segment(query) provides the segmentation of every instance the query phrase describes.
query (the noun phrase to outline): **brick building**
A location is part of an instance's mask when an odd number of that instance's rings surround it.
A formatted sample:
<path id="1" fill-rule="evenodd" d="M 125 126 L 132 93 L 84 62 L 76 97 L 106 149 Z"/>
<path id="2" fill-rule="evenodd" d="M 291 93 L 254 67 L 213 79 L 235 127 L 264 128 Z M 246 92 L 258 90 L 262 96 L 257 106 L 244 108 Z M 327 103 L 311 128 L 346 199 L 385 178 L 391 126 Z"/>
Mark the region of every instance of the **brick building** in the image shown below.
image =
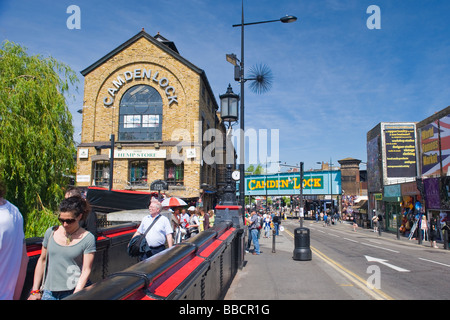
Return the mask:
<path id="1" fill-rule="evenodd" d="M 149 190 L 151 182 L 160 179 L 168 183 L 170 189 L 165 192 L 167 196 L 177 196 L 192 202 L 200 200 L 206 209 L 212 208 L 214 204 L 224 156 L 223 148 L 214 148 L 209 154 L 215 159 L 222 159 L 222 161 L 204 161 L 204 149 L 213 142 L 202 139 L 208 129 L 217 129 L 224 134 L 225 128 L 217 112 L 218 106 L 205 72 L 181 56 L 173 42 L 169 41 L 159 34 L 153 37 L 143 30 L 81 72 L 85 79 L 81 143 L 78 147 L 77 160 L 77 186 L 109 186 L 110 176 L 110 163 L 111 138 L 114 137 L 113 178 L 113 189 Z M 215 144 L 221 137 L 216 137 Z"/>

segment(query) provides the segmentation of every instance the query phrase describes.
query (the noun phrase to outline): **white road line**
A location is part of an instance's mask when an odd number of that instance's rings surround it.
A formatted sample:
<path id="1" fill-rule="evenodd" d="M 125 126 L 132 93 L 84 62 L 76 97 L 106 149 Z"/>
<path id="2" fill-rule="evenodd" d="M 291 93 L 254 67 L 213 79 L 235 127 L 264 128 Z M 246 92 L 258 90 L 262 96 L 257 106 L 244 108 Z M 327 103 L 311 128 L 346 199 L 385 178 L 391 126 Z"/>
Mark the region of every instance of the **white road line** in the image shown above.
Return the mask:
<path id="1" fill-rule="evenodd" d="M 450 267 L 450 265 L 438 262 L 435 261 L 422 258 L 418 258 L 421 260 L 437 264 L 442 265 L 448 267 Z"/>
<path id="2" fill-rule="evenodd" d="M 396 253 L 399 253 L 399 251 L 397 251 L 390 249 L 381 247 L 366 243 L 361 243 L 361 244 L 372 247 L 388 251 Z"/>
<path id="3" fill-rule="evenodd" d="M 328 235 L 336 237 L 341 237 L 339 235 L 331 234 L 332 233 L 328 234 Z"/>
<path id="4" fill-rule="evenodd" d="M 352 239 L 346 238 L 342 238 L 344 239 L 352 242 L 359 243 L 358 241 Z"/>

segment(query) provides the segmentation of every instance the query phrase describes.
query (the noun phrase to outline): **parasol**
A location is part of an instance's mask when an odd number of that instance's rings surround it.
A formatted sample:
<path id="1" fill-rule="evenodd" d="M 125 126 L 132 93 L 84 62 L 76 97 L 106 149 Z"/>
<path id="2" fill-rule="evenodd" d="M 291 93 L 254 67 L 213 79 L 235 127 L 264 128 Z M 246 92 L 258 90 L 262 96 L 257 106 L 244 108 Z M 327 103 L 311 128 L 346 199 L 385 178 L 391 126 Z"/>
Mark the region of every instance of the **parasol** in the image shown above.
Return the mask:
<path id="1" fill-rule="evenodd" d="M 185 206 L 187 205 L 186 202 L 181 199 L 177 197 L 169 197 L 171 198 L 167 198 L 162 201 L 161 204 L 164 207 L 174 207 Z"/>

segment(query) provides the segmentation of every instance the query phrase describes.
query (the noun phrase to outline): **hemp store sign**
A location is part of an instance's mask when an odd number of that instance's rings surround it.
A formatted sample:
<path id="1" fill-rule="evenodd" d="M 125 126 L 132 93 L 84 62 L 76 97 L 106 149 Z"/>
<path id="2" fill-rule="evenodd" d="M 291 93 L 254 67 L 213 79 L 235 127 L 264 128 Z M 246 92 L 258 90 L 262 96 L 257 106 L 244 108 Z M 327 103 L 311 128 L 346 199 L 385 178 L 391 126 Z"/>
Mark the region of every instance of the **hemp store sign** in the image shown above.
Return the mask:
<path id="1" fill-rule="evenodd" d="M 119 159 L 130 159 L 128 158 L 137 159 L 162 158 L 166 158 L 166 150 L 151 150 L 147 149 L 127 150 L 119 150 L 115 149 L 114 152 L 114 158 Z"/>
<path id="2" fill-rule="evenodd" d="M 134 80 L 143 80 L 146 78 L 151 81 L 159 85 L 165 92 L 169 102 L 169 106 L 173 103 L 178 104 L 177 98 L 176 91 L 174 87 L 170 85 L 168 78 L 164 77 L 160 77 L 159 71 L 154 71 L 143 68 L 141 69 L 135 69 L 132 71 L 125 71 L 123 75 L 119 75 L 116 79 L 112 81 L 112 86 L 108 88 L 109 97 L 108 95 L 103 99 L 104 107 L 110 107 L 113 105 L 115 97 L 123 85 Z"/>

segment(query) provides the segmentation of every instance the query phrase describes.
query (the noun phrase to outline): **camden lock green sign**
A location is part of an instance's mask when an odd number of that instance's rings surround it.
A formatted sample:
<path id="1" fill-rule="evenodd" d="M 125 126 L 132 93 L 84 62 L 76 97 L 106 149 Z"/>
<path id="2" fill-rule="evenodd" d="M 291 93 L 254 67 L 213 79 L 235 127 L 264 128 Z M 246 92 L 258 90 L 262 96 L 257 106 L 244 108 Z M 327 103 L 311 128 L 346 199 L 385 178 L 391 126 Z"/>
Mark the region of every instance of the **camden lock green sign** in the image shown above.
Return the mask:
<path id="1" fill-rule="evenodd" d="M 300 194 L 300 177 L 299 173 L 280 173 L 280 174 L 249 176 L 245 176 L 245 195 L 265 195 L 266 193 L 269 195 L 279 195 Z M 303 178 L 302 192 L 306 195 L 311 195 L 330 194 L 331 191 L 334 194 L 339 194 L 341 186 L 340 175 L 340 171 L 321 171 L 319 172 L 305 172 Z"/>
<path id="2" fill-rule="evenodd" d="M 259 178 L 257 179 L 251 179 L 247 181 L 247 186 L 248 190 L 265 190 L 267 185 L 268 190 L 280 189 L 283 190 L 300 190 L 300 178 L 279 178 Z M 303 188 L 323 189 L 323 176 L 317 176 L 315 177 L 309 177 L 303 180 Z"/>

